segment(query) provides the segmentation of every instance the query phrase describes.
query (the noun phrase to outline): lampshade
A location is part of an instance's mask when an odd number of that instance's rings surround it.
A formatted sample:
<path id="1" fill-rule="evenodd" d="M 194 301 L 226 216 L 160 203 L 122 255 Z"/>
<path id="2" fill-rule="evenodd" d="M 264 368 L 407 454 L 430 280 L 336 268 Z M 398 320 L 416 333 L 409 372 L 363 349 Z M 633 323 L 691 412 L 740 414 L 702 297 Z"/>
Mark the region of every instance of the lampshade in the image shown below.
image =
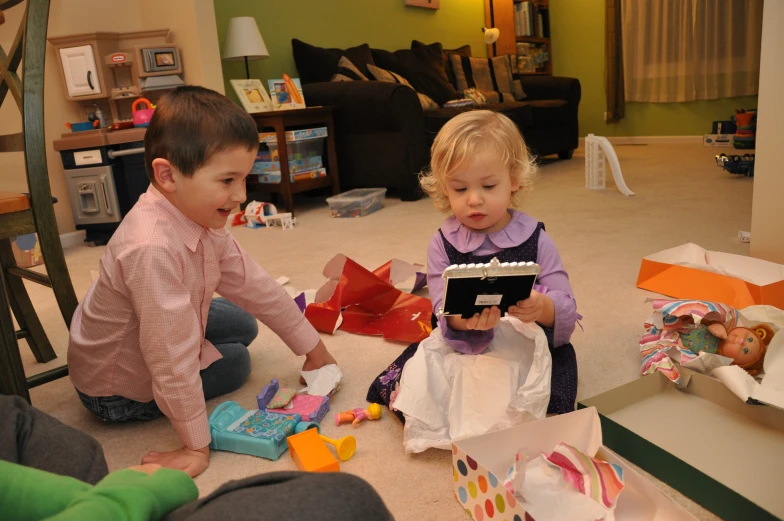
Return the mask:
<path id="1" fill-rule="evenodd" d="M 229 20 L 228 26 L 223 48 L 222 57 L 225 60 L 259 59 L 270 56 L 259 30 L 254 17 L 236 17 Z"/>
<path id="2" fill-rule="evenodd" d="M 482 30 L 484 34 L 484 40 L 487 45 L 491 45 L 497 41 L 500 35 L 500 30 L 496 28 L 483 28 Z"/>

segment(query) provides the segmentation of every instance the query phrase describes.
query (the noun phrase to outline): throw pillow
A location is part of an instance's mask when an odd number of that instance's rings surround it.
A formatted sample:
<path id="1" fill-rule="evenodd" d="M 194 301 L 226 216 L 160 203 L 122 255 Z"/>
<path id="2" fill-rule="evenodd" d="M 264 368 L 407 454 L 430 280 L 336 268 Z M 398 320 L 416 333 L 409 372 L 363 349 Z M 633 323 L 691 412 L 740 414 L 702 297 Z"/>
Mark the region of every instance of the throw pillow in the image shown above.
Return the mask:
<path id="1" fill-rule="evenodd" d="M 343 56 L 339 59 L 337 72 L 332 76 L 331 81 L 368 81 L 368 78 L 345 56 Z"/>
<path id="2" fill-rule="evenodd" d="M 511 55 L 506 55 L 489 58 L 478 58 L 455 55 L 449 55 L 456 78 L 458 90 L 463 91 L 474 88 L 481 92 L 489 103 L 503 103 L 515 100 L 514 76 Z"/>
<path id="3" fill-rule="evenodd" d="M 311 45 L 297 39 L 292 39 L 292 50 L 301 83 L 306 84 L 318 82 L 329 82 L 337 70 L 341 56 L 346 56 L 367 78 L 368 74 L 366 64 L 373 64 L 373 59 L 369 45 L 365 44 L 343 50 L 335 48 L 323 48 Z"/>
<path id="4" fill-rule="evenodd" d="M 428 47 L 422 47 L 415 49 L 403 49 L 393 52 L 382 50 L 372 49 L 373 64 L 386 70 L 397 73 L 407 79 L 416 91 L 427 95 L 441 106 L 447 101 L 460 98 L 460 96 L 448 79 L 443 69 L 441 54 Z"/>
<path id="5" fill-rule="evenodd" d="M 412 85 L 403 77 L 398 74 L 381 68 L 374 65 L 368 65 L 369 72 L 377 81 L 386 82 L 392 82 L 405 85 L 413 89 Z M 438 109 L 439 105 L 427 95 L 417 92 L 421 105 L 423 110 L 431 110 Z"/>
<path id="6" fill-rule="evenodd" d="M 445 72 L 450 83 L 451 84 L 456 87 L 456 80 L 449 57 L 449 55 L 454 54 L 462 56 L 472 56 L 470 45 L 467 44 L 455 49 L 443 49 L 442 44 L 437 42 L 429 45 L 413 39 L 411 46 L 412 49 L 419 47 L 429 47 L 441 53 Z"/>
<path id="7" fill-rule="evenodd" d="M 479 91 L 475 88 L 469 88 L 464 91 L 463 94 L 466 99 L 472 100 L 478 105 L 486 104 L 487 100 L 485 96 Z"/>

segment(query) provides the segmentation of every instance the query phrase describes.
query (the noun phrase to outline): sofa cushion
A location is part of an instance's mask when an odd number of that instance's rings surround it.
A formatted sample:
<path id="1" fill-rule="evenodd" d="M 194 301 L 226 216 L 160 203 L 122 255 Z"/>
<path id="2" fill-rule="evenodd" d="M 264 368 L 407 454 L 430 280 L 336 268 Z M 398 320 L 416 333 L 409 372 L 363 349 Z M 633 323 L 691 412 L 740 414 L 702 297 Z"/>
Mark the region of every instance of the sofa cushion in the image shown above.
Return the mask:
<path id="1" fill-rule="evenodd" d="M 521 130 L 525 127 L 530 127 L 533 123 L 532 108 L 530 102 L 508 102 L 506 103 L 492 103 L 484 105 L 480 107 L 475 106 L 461 107 L 446 107 L 435 110 L 431 110 L 425 111 L 425 128 L 428 136 L 431 141 L 446 122 L 461 113 L 473 110 L 490 110 L 500 112 L 510 118 Z"/>
<path id="2" fill-rule="evenodd" d="M 415 90 L 405 78 L 398 74 L 381 68 L 374 65 L 368 65 L 369 72 L 377 81 L 398 83 L 409 87 Z M 438 104 L 427 95 L 417 92 L 418 97 L 423 110 L 430 110 L 439 108 Z"/>
<path id="3" fill-rule="evenodd" d="M 342 56 L 346 56 L 359 70 L 366 78 L 369 74 L 365 65 L 373 62 L 373 58 L 368 44 L 364 44 L 343 50 L 335 48 L 323 48 L 311 45 L 297 39 L 292 39 L 292 49 L 295 62 L 302 84 L 321 82 L 329 82 L 338 69 L 338 64 Z"/>
<path id="4" fill-rule="evenodd" d="M 367 77 L 345 56 L 343 56 L 339 59 L 337 72 L 332 76 L 331 81 L 369 81 Z M 371 67 L 368 63 L 367 68 Z"/>
<path id="5" fill-rule="evenodd" d="M 414 49 L 418 47 L 429 47 L 441 53 L 445 72 L 450 83 L 451 84 L 456 87 L 456 82 L 455 75 L 448 55 L 454 54 L 468 57 L 472 56 L 470 45 L 467 44 L 455 49 L 444 49 L 441 43 L 425 44 L 414 39 L 411 44 L 411 48 Z"/>
<path id="6" fill-rule="evenodd" d="M 515 101 L 515 89 L 511 55 L 506 55 L 489 58 L 478 58 L 455 55 L 450 55 L 450 59 L 455 74 L 457 89 L 462 92 L 468 89 L 475 88 L 481 92 L 490 103 L 507 102 Z"/>
<path id="7" fill-rule="evenodd" d="M 530 107 L 533 120 L 532 124 L 539 128 L 554 128 L 574 124 L 574 119 L 573 109 L 570 109 L 567 101 L 556 99 L 550 100 L 535 100 L 527 102 Z"/>
<path id="8" fill-rule="evenodd" d="M 401 75 L 409 81 L 416 91 L 427 95 L 440 105 L 461 97 L 449 81 L 444 70 L 441 54 L 430 47 L 421 47 L 414 49 L 403 49 L 392 52 L 378 49 L 371 49 L 374 65 Z"/>

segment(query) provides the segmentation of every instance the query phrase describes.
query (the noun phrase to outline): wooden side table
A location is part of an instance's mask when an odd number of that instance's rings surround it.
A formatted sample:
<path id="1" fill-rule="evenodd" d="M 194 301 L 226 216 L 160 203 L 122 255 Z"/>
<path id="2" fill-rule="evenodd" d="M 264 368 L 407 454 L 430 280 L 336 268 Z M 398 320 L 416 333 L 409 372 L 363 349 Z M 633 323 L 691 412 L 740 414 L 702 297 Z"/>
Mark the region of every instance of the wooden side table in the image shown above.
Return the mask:
<path id="1" fill-rule="evenodd" d="M 251 114 L 260 133 L 271 127 L 276 133 L 280 159 L 281 179 L 280 183 L 261 183 L 248 179 L 247 186 L 247 192 L 276 193 L 281 193 L 287 212 L 294 213 L 293 202 L 293 194 L 325 187 L 332 187 L 332 194 L 340 193 L 337 159 L 333 121 L 332 108 L 323 106 L 292 110 L 263 112 Z M 325 163 L 327 175 L 323 177 L 292 182 L 290 176 L 287 145 L 285 137 L 285 131 L 295 128 L 318 127 L 327 127 L 327 136 L 325 144 L 326 159 Z"/>

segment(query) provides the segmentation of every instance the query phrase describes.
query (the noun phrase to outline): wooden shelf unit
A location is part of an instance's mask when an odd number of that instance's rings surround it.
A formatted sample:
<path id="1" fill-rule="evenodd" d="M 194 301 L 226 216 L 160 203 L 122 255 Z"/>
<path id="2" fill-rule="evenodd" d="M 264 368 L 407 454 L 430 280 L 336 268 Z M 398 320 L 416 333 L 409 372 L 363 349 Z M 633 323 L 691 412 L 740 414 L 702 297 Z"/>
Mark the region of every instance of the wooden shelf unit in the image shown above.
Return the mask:
<path id="1" fill-rule="evenodd" d="M 488 46 L 488 56 L 498 56 L 508 54 L 517 54 L 517 42 L 537 44 L 537 46 L 546 45 L 549 53 L 549 59 L 544 65 L 533 72 L 521 72 L 522 75 L 552 75 L 552 63 L 553 55 L 552 42 L 550 37 L 549 10 L 549 0 L 533 0 L 532 3 L 537 5 L 540 11 L 546 10 L 547 15 L 543 19 L 543 33 L 549 36 L 517 36 L 515 29 L 515 4 L 521 4 L 526 0 L 485 0 L 486 27 L 497 27 L 500 31 L 499 39 L 493 44 Z"/>

